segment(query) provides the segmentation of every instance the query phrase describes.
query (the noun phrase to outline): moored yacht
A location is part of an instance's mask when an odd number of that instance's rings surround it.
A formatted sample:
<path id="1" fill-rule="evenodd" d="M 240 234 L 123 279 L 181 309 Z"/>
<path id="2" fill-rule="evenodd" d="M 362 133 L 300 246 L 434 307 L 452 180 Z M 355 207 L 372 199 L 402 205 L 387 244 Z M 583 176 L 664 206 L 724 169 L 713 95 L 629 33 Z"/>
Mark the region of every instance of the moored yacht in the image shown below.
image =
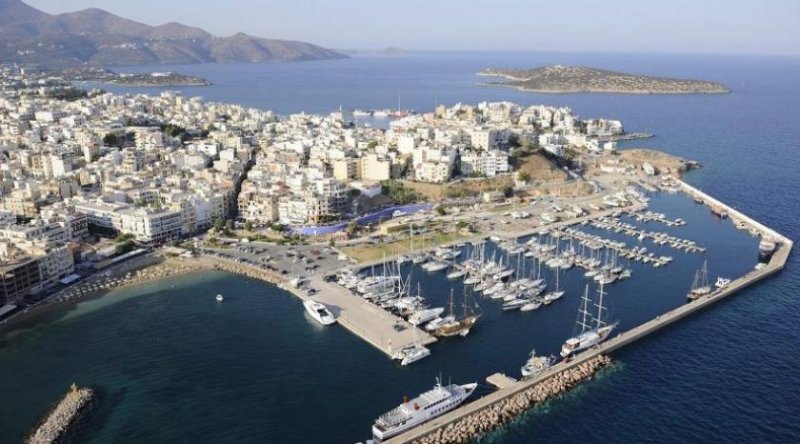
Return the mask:
<path id="1" fill-rule="evenodd" d="M 709 284 L 708 279 L 707 263 L 705 260 L 702 267 L 695 274 L 692 287 L 687 296 L 691 301 L 708 295 L 713 291 Z"/>
<path id="2" fill-rule="evenodd" d="M 303 302 L 303 304 L 306 310 L 313 318 L 323 325 L 329 325 L 334 324 L 336 320 L 332 313 L 328 309 L 325 305 L 312 299 L 308 299 Z"/>
<path id="3" fill-rule="evenodd" d="M 415 312 L 408 318 L 408 322 L 413 325 L 419 325 L 433 320 L 437 318 L 444 312 L 444 308 L 437 307 L 433 308 L 425 309 Z"/>
<path id="4" fill-rule="evenodd" d="M 596 315 L 590 314 L 588 310 L 589 306 L 588 285 L 586 287 L 582 298 L 582 302 L 577 322 L 578 334 L 569 339 L 562 345 L 561 356 L 566 358 L 584 349 L 597 345 L 606 339 L 615 327 L 617 323 L 609 324 L 604 319 L 603 295 L 604 295 L 602 283 L 598 290 L 597 312 Z"/>
<path id="5" fill-rule="evenodd" d="M 521 368 L 521 373 L 524 378 L 536 376 L 536 375 L 540 374 L 548 368 L 552 366 L 557 360 L 555 356 L 536 356 L 535 349 L 531 351 L 529 359 Z"/>

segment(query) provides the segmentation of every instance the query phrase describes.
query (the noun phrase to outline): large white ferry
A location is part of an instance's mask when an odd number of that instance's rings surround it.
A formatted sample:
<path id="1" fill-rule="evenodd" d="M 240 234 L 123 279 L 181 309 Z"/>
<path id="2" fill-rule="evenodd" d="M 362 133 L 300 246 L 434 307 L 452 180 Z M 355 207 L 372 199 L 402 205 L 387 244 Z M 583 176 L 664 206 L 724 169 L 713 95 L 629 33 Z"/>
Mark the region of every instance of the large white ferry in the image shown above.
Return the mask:
<path id="1" fill-rule="evenodd" d="M 372 428 L 374 440 L 377 444 L 427 421 L 437 417 L 455 408 L 465 401 L 475 390 L 477 383 L 472 383 L 460 385 L 456 384 L 442 385 L 438 378 L 436 385 L 430 390 L 413 399 L 405 401 L 397 407 L 377 418 Z"/>
<path id="2" fill-rule="evenodd" d="M 304 306 L 309 315 L 319 322 L 323 325 L 329 325 L 334 324 L 336 320 L 332 313 L 328 309 L 325 305 L 312 299 L 308 299 L 303 302 Z"/>

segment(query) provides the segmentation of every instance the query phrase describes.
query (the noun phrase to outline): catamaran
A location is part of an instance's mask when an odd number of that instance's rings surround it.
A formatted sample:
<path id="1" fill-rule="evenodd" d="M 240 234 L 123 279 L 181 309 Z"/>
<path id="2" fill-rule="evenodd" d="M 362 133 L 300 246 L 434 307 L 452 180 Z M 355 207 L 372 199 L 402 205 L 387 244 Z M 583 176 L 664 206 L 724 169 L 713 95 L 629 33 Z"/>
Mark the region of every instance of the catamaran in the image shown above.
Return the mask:
<path id="1" fill-rule="evenodd" d="M 603 285 L 601 284 L 598 290 L 597 312 L 595 316 L 589 313 L 589 308 L 588 285 L 586 286 L 578 316 L 576 328 L 579 332 L 577 335 L 569 339 L 562 345 L 561 356 L 565 358 L 584 349 L 597 345 L 608 337 L 617 324 L 608 324 L 604 319 L 603 295 L 604 297 Z"/>
<path id="2" fill-rule="evenodd" d="M 401 361 L 401 365 L 406 366 L 418 361 L 428 356 L 431 354 L 430 350 L 419 341 L 416 328 L 413 330 L 414 334 L 413 342 L 405 347 L 401 348 L 398 352 L 393 355 L 393 358 Z"/>
<path id="3" fill-rule="evenodd" d="M 438 378 L 433 389 L 423 393 L 411 400 L 404 399 L 402 404 L 377 418 L 372 428 L 373 436 L 376 443 L 384 441 L 416 426 L 439 416 L 453 409 L 463 403 L 476 389 L 478 383 L 472 383 L 460 385 L 454 384 L 442 385 Z"/>

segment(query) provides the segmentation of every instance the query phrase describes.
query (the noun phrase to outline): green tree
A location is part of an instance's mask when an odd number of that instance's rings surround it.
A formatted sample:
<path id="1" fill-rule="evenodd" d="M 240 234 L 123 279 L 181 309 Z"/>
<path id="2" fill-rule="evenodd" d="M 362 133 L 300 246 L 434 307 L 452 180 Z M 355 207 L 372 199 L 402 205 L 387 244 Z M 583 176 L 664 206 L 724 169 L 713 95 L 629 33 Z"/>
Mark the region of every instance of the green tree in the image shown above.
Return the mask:
<path id="1" fill-rule="evenodd" d="M 118 137 L 114 134 L 112 133 L 108 133 L 104 136 L 103 140 L 103 144 L 106 146 L 118 146 L 119 142 L 119 141 Z"/>
<path id="2" fill-rule="evenodd" d="M 442 205 L 440 205 L 436 207 L 436 211 L 438 215 L 443 216 L 447 214 L 446 208 Z"/>
<path id="3" fill-rule="evenodd" d="M 247 221 L 244 226 L 244 229 L 249 232 L 253 230 L 253 226 L 252 222 L 248 221 Z"/>
<path id="4" fill-rule="evenodd" d="M 346 233 L 350 236 L 354 235 L 358 227 L 358 223 L 354 220 L 351 220 L 348 224 L 346 228 Z"/>
<path id="5" fill-rule="evenodd" d="M 336 245 L 335 240 L 334 238 L 330 238 L 328 244 L 329 246 L 333 248 Z"/>
<path id="6" fill-rule="evenodd" d="M 224 225 L 225 223 L 221 217 L 217 217 L 214 222 L 214 227 L 217 231 L 221 231 L 224 227 Z"/>
<path id="7" fill-rule="evenodd" d="M 117 254 L 123 254 L 132 251 L 135 245 L 133 241 L 131 239 L 127 239 L 122 242 L 118 243 L 115 248 Z"/>
<path id="8" fill-rule="evenodd" d="M 524 171 L 519 171 L 517 175 L 517 176 L 520 181 L 527 182 L 530 180 L 530 175 L 528 172 Z"/>
<path id="9" fill-rule="evenodd" d="M 231 219 L 227 219 L 225 222 L 225 227 L 226 231 L 230 232 L 231 231 L 234 229 L 234 221 Z"/>

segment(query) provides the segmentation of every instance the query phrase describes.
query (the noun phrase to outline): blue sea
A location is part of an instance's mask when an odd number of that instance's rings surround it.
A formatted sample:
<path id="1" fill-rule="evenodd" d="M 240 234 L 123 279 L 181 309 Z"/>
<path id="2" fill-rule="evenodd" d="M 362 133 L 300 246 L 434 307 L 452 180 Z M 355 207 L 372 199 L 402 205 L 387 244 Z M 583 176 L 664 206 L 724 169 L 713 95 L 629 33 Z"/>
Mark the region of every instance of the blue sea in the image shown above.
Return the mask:
<path id="1" fill-rule="evenodd" d="M 478 297 L 484 316 L 467 338 L 434 344 L 432 356 L 404 369 L 341 327 L 321 328 L 304 315 L 299 301 L 273 286 L 220 272 L 171 279 L 111 293 L 106 297 L 49 313 L 0 338 L 0 442 L 19 442 L 73 382 L 98 388 L 103 396 L 96 412 L 74 438 L 75 443 L 189 442 L 351 443 L 367 439 L 373 418 L 409 396 L 429 388 L 439 372 L 459 382 L 478 381 L 486 394 L 485 377 L 500 370 L 514 376 L 531 348 L 551 354 L 572 330 L 584 279 L 576 269 L 560 276 L 567 297 L 533 313 L 502 313 L 497 303 Z M 793 239 L 800 239 L 800 183 L 796 171 L 800 162 L 800 58 L 678 55 L 432 52 L 393 56 L 361 56 L 344 60 L 273 64 L 225 64 L 127 68 L 122 71 L 174 70 L 211 79 L 213 86 L 177 88 L 185 94 L 273 110 L 282 114 L 302 111 L 324 113 L 340 108 L 400 108 L 426 111 L 438 104 L 504 100 L 520 103 L 569 106 L 583 118 L 602 117 L 621 119 L 628 131 L 654 132 L 654 139 L 624 143 L 624 147 L 652 147 L 699 161 L 705 166 L 685 179 Z M 537 408 L 483 440 L 491 443 L 800 442 L 800 346 L 800 277 L 796 253 L 782 273 L 614 354 L 615 364 L 597 378 L 562 397 Z M 681 303 L 696 268 L 707 258 L 712 276 L 739 276 L 755 264 L 758 240 L 711 216 L 707 209 L 680 195 L 652 194 L 652 208 L 689 221 L 685 227 L 644 226 L 698 241 L 709 248 L 705 255 L 662 251 L 675 257 L 674 263 L 660 270 L 634 264 L 633 279 L 608 287 L 611 312 L 623 330 Z M 731 94 L 685 96 L 538 94 L 478 85 L 484 79 L 473 74 L 486 67 L 530 67 L 554 63 L 583 65 L 629 72 L 720 81 L 731 87 Z M 446 302 L 451 284 L 460 295 L 461 285 L 416 269 L 412 275 L 432 302 Z M 112 91 L 158 93 L 160 89 L 105 86 Z M 225 293 L 225 304 L 213 302 L 216 293 Z"/>

